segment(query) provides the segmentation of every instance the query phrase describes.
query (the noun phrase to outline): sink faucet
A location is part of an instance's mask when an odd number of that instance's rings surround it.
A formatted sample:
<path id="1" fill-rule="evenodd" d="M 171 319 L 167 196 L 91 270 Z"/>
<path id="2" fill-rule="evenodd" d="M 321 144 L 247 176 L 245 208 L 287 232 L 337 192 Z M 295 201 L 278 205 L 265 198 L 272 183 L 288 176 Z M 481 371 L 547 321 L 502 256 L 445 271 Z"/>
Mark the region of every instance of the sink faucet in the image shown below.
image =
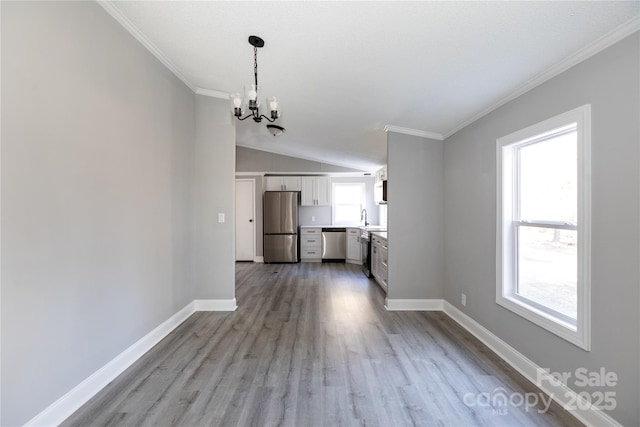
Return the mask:
<path id="1" fill-rule="evenodd" d="M 362 209 L 361 214 L 361 220 L 364 220 L 364 225 L 365 227 L 369 225 L 369 223 L 367 221 L 367 213 L 366 209 Z"/>

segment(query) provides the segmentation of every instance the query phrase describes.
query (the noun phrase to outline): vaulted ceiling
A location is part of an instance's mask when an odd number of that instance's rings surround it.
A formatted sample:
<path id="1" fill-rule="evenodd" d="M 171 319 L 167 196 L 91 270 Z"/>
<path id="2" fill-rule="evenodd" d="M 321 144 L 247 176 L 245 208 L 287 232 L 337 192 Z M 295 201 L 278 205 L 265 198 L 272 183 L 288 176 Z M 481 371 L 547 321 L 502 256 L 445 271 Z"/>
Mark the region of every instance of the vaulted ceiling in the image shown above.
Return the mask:
<path id="1" fill-rule="evenodd" d="M 403 2 L 301 1 L 297 2 L 183 1 L 147 2 L 99 2 L 195 92 L 224 98 L 232 92 L 241 92 L 253 79 L 253 47 L 246 42 L 252 33 L 265 39 L 265 47 L 258 51 L 260 100 L 272 95 L 278 96 L 282 117 L 277 122 L 288 130 L 280 137 L 272 137 L 262 125 L 249 120 L 237 124 L 237 145 L 366 170 L 386 164 L 386 124 L 399 131 L 443 139 L 500 105 L 639 28 L 640 1 L 539 1 Z"/>

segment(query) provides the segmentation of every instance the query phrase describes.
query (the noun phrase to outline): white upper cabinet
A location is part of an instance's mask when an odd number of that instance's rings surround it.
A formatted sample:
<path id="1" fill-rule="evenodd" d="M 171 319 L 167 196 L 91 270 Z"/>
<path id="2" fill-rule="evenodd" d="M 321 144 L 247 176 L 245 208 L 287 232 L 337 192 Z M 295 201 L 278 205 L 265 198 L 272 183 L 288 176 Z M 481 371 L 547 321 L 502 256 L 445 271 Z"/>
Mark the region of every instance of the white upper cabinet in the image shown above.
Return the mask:
<path id="1" fill-rule="evenodd" d="M 301 177 L 301 204 L 304 206 L 331 206 L 331 185 L 329 177 Z"/>
<path id="2" fill-rule="evenodd" d="M 301 180 L 301 205 L 306 206 L 315 205 L 315 201 L 313 189 L 314 185 L 314 180 L 310 177 L 303 177 Z"/>
<path id="3" fill-rule="evenodd" d="M 387 180 L 387 170 L 386 166 L 376 172 L 375 178 L 375 182 L 376 184 L 383 183 L 381 182 Z"/>
<path id="4" fill-rule="evenodd" d="M 316 180 L 317 195 L 316 199 L 317 201 L 317 205 L 327 206 L 331 206 L 331 182 L 329 177 L 317 177 Z"/>
<path id="5" fill-rule="evenodd" d="M 282 176 L 283 180 L 284 190 L 289 191 L 301 191 L 301 177 L 297 176 Z"/>
<path id="6" fill-rule="evenodd" d="M 265 178 L 265 191 L 301 191 L 301 176 L 270 176 Z"/>

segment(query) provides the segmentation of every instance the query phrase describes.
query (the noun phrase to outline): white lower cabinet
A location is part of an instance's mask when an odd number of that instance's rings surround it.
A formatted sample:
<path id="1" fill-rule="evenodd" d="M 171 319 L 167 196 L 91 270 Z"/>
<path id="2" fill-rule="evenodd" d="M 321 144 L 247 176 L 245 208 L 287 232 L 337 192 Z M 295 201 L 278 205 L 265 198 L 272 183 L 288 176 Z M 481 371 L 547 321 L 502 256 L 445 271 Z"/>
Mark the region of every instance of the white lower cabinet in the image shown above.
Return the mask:
<path id="1" fill-rule="evenodd" d="M 301 260 L 304 262 L 321 262 L 322 258 L 322 245 L 321 241 L 322 237 L 322 228 L 302 228 L 300 234 L 301 241 L 300 245 L 301 251 Z"/>
<path id="2" fill-rule="evenodd" d="M 348 263 L 357 264 L 362 264 L 361 248 L 360 237 L 360 228 L 347 228 L 347 239 L 346 260 Z"/>
<path id="3" fill-rule="evenodd" d="M 372 248 L 371 271 L 372 274 L 378 283 L 385 292 L 386 293 L 388 289 L 388 248 L 386 239 L 374 235 L 372 239 Z"/>

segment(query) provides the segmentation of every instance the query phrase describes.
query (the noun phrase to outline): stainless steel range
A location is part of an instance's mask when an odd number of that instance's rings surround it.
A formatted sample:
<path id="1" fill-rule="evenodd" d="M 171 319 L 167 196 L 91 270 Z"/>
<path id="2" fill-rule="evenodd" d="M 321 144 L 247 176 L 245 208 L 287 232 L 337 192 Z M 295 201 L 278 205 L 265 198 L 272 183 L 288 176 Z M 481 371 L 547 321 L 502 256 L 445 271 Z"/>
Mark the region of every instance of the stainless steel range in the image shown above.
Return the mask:
<path id="1" fill-rule="evenodd" d="M 383 232 L 387 231 L 386 226 L 370 226 L 368 227 L 361 227 L 361 233 L 360 237 L 362 258 L 362 267 L 364 274 L 368 277 L 373 277 L 371 273 L 371 255 L 372 251 L 371 238 L 371 232 Z"/>
<path id="2" fill-rule="evenodd" d="M 370 235 L 369 231 L 365 228 L 361 228 L 360 242 L 361 242 L 362 267 L 364 274 L 368 277 L 372 277 L 371 272 L 370 264 L 371 254 L 371 244 Z"/>

